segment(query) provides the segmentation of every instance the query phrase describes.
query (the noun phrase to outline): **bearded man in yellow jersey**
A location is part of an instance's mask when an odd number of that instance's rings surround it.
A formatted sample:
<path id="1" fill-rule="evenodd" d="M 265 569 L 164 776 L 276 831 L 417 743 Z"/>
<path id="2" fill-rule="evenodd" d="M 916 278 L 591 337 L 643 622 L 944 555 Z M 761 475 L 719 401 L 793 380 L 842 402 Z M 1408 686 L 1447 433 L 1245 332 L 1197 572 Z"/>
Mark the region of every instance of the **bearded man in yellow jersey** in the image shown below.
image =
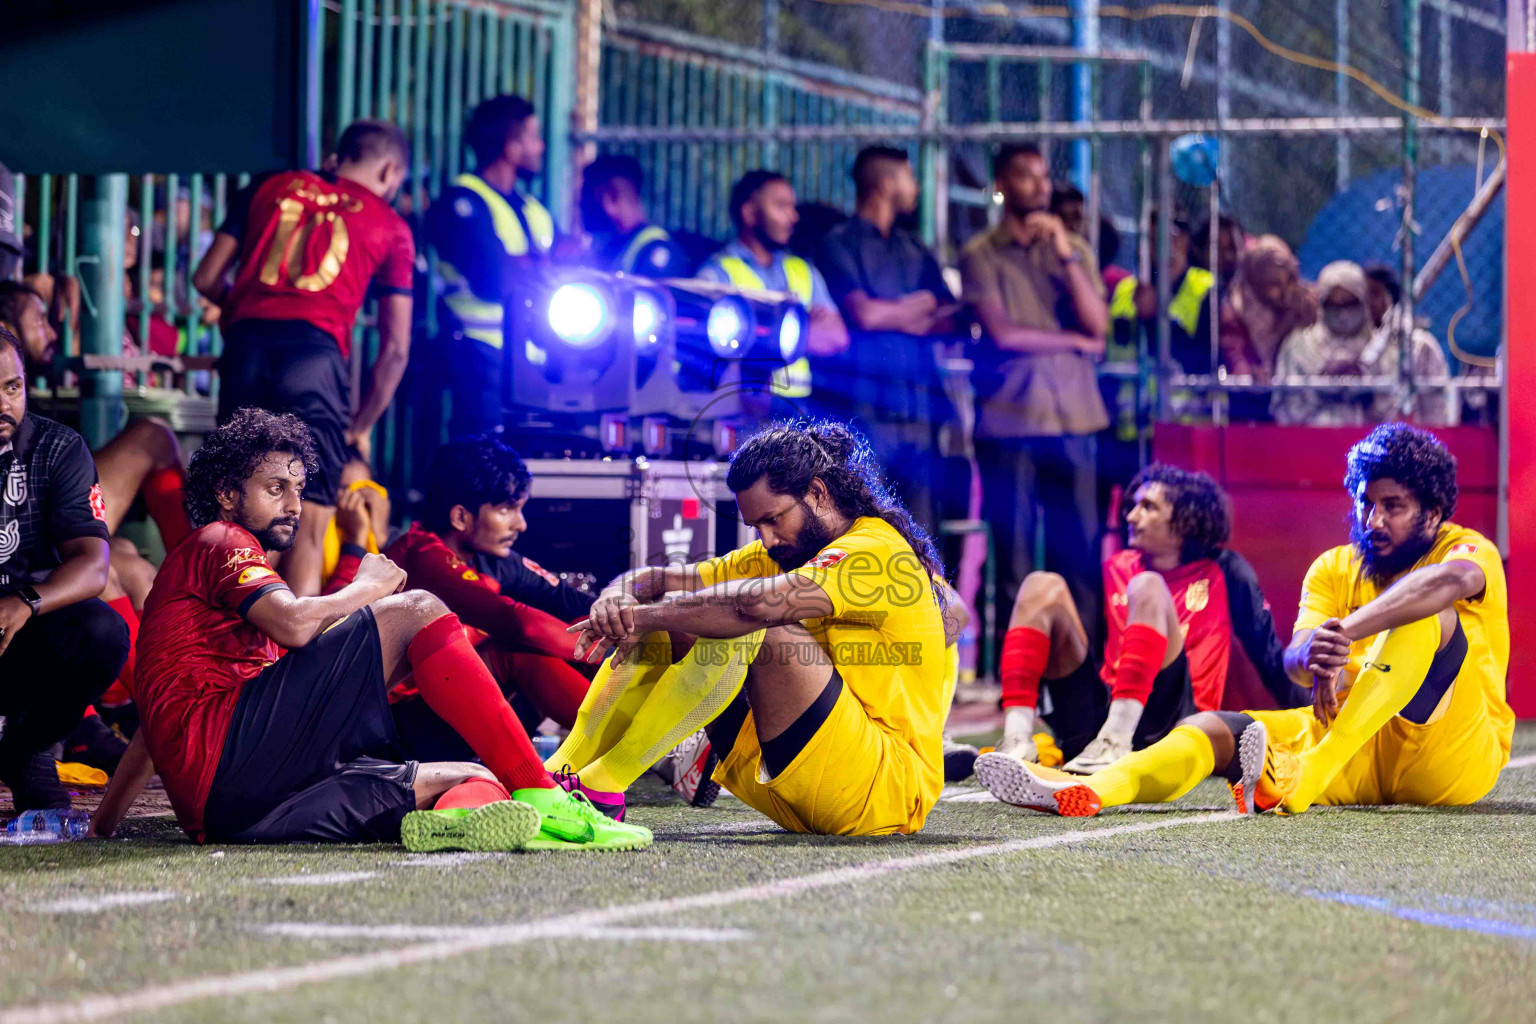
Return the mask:
<path id="1" fill-rule="evenodd" d="M 1457 501 L 1454 458 L 1433 435 L 1403 423 L 1380 425 L 1350 450 L 1344 482 L 1353 502 L 1350 543 L 1318 556 L 1306 576 L 1294 635 L 1285 655 L 1285 667 L 1295 682 L 1313 687 L 1313 707 L 1294 710 L 1202 713 L 1187 720 L 1161 741 L 1088 778 L 1071 778 L 1000 755 L 982 755 L 975 767 L 993 793 L 1013 804 L 1066 814 L 1094 814 L 1103 806 L 1176 799 L 1213 772 L 1229 780 L 1240 810 L 1298 813 L 1315 804 L 1464 805 L 1490 792 L 1509 757 L 1514 716 L 1504 697 L 1510 642 L 1505 579 L 1499 552 L 1485 536 L 1449 521 Z"/>
<path id="2" fill-rule="evenodd" d="M 720 761 L 712 777 L 739 798 L 793 832 L 860 835 L 916 832 L 943 788 L 942 729 L 953 687 L 946 669 L 945 609 L 950 599 L 932 543 L 882 484 L 867 443 L 842 425 L 826 422 L 771 425 L 737 450 L 726 478 L 744 520 L 761 538 L 722 557 L 686 566 L 645 569 L 622 577 L 599 598 L 581 629 L 578 653 L 613 651 L 619 664 L 649 635 L 661 630 L 718 646 L 720 638 L 753 638 L 736 697 L 704 694 L 705 687 L 725 688 L 729 673 L 698 671 L 659 682 L 627 724 L 624 738 L 592 758 L 604 743 L 583 740 L 609 728 L 597 721 L 623 702 L 601 672 L 568 743 L 548 763 L 568 757 L 579 766 L 582 789 L 619 790 L 646 768 L 640 752 L 653 749 L 693 716 L 711 720 L 706 728 Z"/>

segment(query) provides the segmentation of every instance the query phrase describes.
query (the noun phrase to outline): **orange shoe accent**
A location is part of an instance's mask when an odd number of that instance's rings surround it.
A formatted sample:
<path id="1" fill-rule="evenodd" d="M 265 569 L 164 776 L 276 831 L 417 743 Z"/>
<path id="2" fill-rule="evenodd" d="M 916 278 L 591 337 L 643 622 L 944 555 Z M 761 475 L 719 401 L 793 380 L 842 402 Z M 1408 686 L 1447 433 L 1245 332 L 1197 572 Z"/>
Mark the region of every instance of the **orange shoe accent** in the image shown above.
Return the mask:
<path id="1" fill-rule="evenodd" d="M 1055 793 L 1057 811 L 1061 816 L 1072 817 L 1089 817 L 1097 815 L 1102 807 L 1101 799 L 1091 787 L 1084 785 L 1076 785 Z"/>
<path id="2" fill-rule="evenodd" d="M 1267 747 L 1264 770 L 1255 786 L 1254 805 L 1257 811 L 1266 812 L 1274 809 L 1292 794 L 1299 780 L 1299 762 L 1295 754 L 1287 749 L 1279 748 L 1272 744 Z"/>

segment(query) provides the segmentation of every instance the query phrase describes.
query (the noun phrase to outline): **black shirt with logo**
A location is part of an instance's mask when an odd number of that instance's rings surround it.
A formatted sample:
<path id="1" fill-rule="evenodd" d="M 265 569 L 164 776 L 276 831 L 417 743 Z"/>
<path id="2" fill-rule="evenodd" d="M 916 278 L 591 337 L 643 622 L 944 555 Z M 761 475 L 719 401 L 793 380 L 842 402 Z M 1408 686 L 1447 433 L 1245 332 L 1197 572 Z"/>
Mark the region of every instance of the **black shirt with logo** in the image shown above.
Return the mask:
<path id="1" fill-rule="evenodd" d="M 0 451 L 0 589 L 12 589 L 24 583 L 42 580 L 63 561 L 58 548 L 65 542 L 82 537 L 108 538 L 103 499 L 93 458 L 80 434 L 56 422 L 30 413 L 23 417 L 8 447 Z"/>

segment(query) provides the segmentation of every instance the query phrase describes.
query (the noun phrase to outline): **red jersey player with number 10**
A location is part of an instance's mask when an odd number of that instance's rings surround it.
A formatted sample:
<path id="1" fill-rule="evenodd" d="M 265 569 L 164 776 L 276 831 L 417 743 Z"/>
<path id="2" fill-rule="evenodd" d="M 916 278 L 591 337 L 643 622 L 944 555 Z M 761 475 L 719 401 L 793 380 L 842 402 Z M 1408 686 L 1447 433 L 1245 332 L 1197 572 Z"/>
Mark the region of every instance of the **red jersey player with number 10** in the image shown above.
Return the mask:
<path id="1" fill-rule="evenodd" d="M 1225 547 L 1231 529 L 1227 497 L 1209 476 L 1155 463 L 1131 480 L 1125 512 L 1128 547 L 1104 564 L 1105 608 L 1108 631 L 1102 661 L 1095 657 L 1064 580 L 1050 573 L 1032 573 L 1020 589 L 1005 637 L 1001 676 L 1006 728 L 998 749 L 1005 758 L 1036 759 L 1033 731 L 1037 711 L 1053 730 L 1070 772 L 1088 774 L 1154 742 L 1195 711 L 1220 709 L 1233 640 L 1242 644 L 1266 688 L 1282 707 L 1306 703 L 1305 693 L 1291 683 L 1284 670 L 1283 649 L 1253 570 L 1239 554 Z M 975 769 L 985 785 L 985 761 L 979 758 Z"/>
<path id="2" fill-rule="evenodd" d="M 398 127 L 385 121 L 362 121 L 349 126 L 338 143 L 332 172 L 283 171 L 256 182 L 238 197 L 194 276 L 199 291 L 222 307 L 226 342 L 220 362 L 220 424 L 244 406 L 296 414 L 308 426 L 320 457 L 318 471 L 308 484 L 303 519 L 294 546 L 282 562 L 283 575 L 296 594 L 317 594 L 321 588 L 322 540 L 334 509 L 341 471 L 354 449 L 367 460 L 369 432 L 391 402 L 409 357 L 414 245 L 409 228 L 391 206 L 409 167 L 408 146 Z M 371 288 L 380 294 L 381 349 L 358 410 L 351 410 L 349 358 L 354 321 Z M 226 287 L 227 270 L 236 265 L 233 284 Z"/>

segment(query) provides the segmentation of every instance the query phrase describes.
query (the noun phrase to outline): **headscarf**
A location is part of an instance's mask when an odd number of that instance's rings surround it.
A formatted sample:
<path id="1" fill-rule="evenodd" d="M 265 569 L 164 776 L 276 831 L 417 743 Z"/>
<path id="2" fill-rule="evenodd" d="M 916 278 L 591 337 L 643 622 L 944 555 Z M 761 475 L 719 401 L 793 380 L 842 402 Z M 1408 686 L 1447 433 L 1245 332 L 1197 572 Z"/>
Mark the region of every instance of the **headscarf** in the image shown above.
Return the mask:
<path id="1" fill-rule="evenodd" d="M 1275 235 L 1260 236 L 1240 257 L 1230 304 L 1247 342 L 1239 358 L 1251 365 L 1257 376 L 1267 377 L 1274 366 L 1277 351 L 1286 337 L 1298 327 L 1313 322 L 1316 317 L 1316 301 L 1300 279 L 1298 261 L 1287 244 Z"/>

